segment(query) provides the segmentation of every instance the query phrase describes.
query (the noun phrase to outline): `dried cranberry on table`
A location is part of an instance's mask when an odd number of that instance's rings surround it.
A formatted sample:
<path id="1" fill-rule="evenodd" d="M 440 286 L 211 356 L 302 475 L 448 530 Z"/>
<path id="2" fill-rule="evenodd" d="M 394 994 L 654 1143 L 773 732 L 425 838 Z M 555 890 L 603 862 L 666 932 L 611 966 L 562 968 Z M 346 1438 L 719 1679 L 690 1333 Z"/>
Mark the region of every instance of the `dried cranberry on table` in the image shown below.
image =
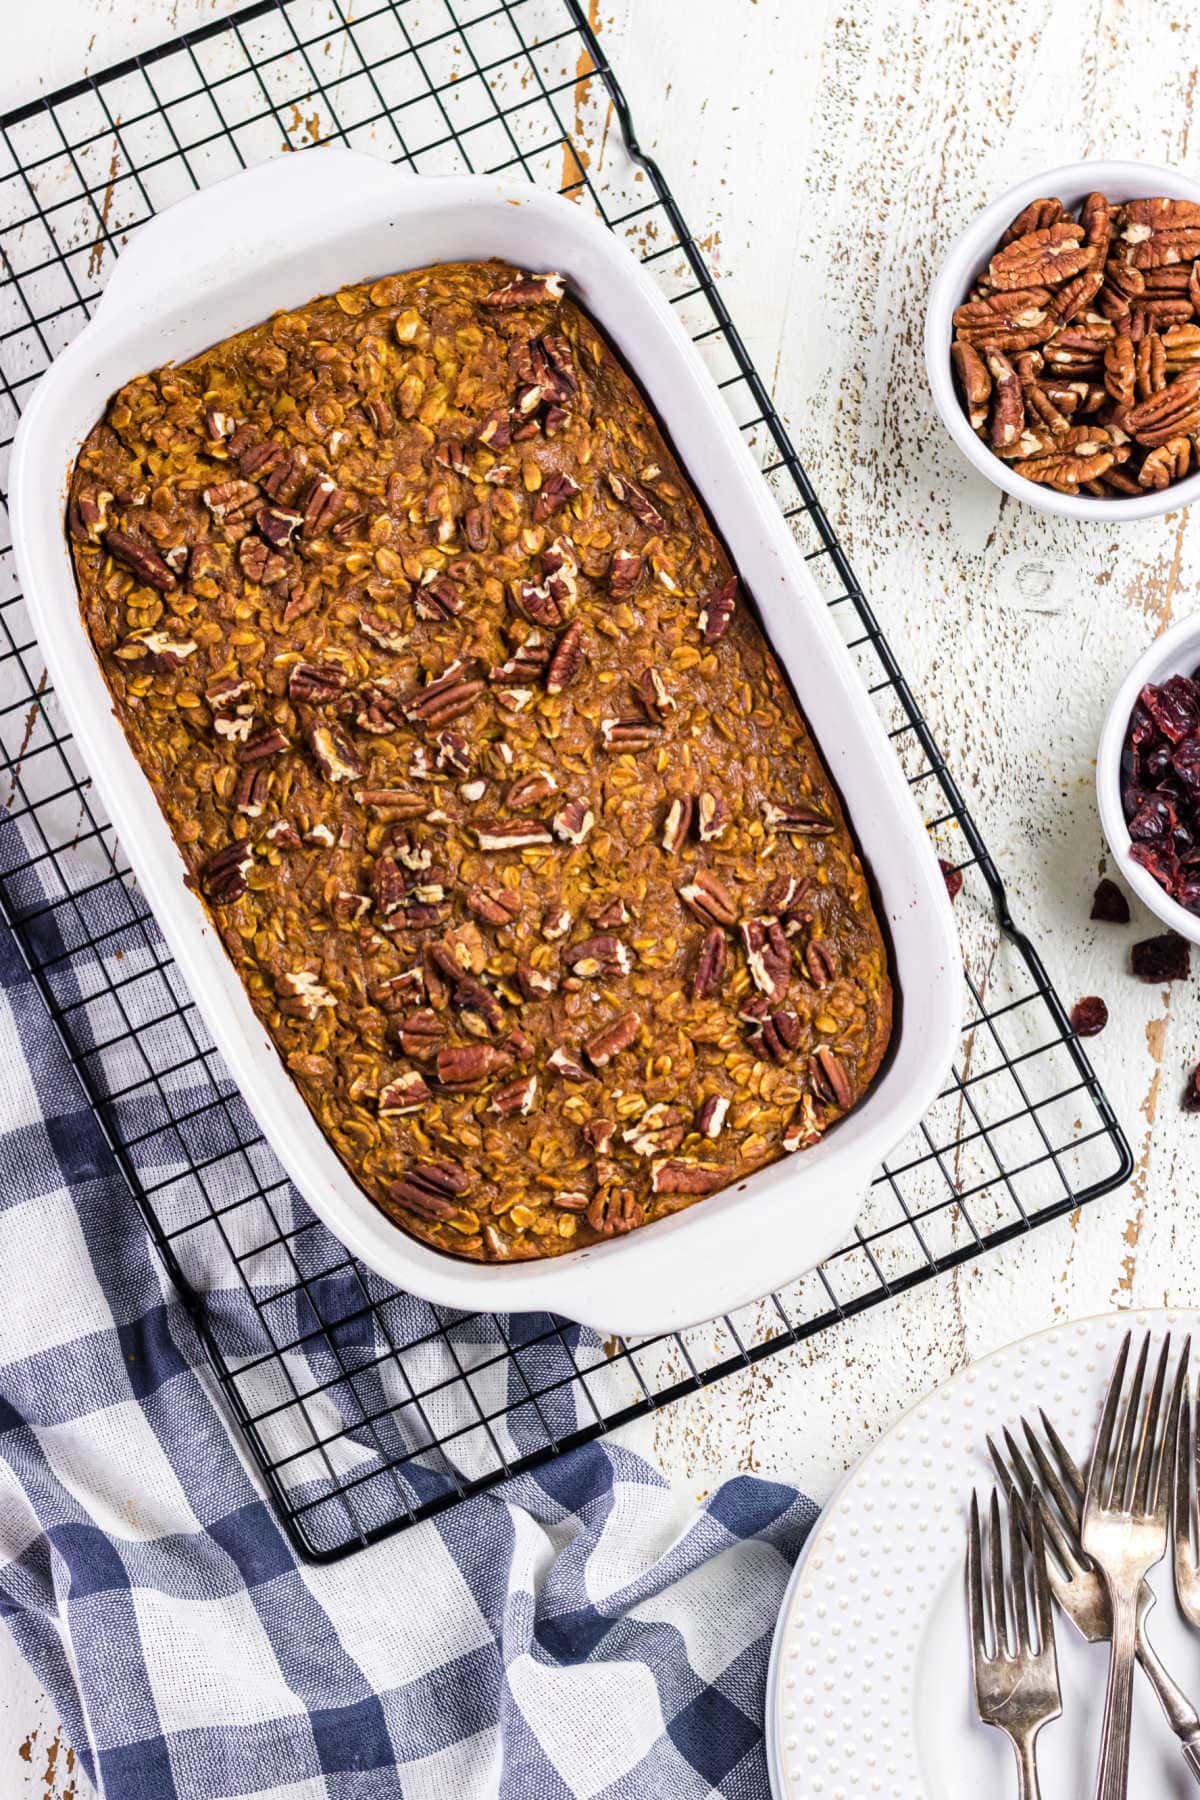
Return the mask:
<path id="1" fill-rule="evenodd" d="M 1156 937 L 1140 941 L 1131 948 L 1131 972 L 1143 981 L 1154 984 L 1166 981 L 1186 979 L 1190 971 L 1189 948 L 1187 941 L 1171 931 Z"/>
<path id="2" fill-rule="evenodd" d="M 1162 684 L 1145 686 L 1133 707 L 1121 760 L 1121 798 L 1131 842 L 1130 858 L 1145 869 L 1166 892 L 1187 909 L 1200 913 L 1200 683 L 1193 676 L 1177 675 Z"/>
<path id="3" fill-rule="evenodd" d="M 955 900 L 963 885 L 963 874 L 961 869 L 954 866 L 943 859 L 939 858 L 939 864 L 951 903 Z"/>
<path id="4" fill-rule="evenodd" d="M 1125 924 L 1130 923 L 1131 915 L 1128 900 L 1116 883 L 1108 878 L 1102 878 L 1095 890 L 1090 916 L 1092 920 L 1110 923 Z"/>
<path id="5" fill-rule="evenodd" d="M 1088 1037 L 1097 1035 L 1104 1030 L 1108 1022 L 1108 1010 L 1105 1001 L 1097 996 L 1086 996 L 1077 1001 L 1070 1015 L 1071 1027 L 1077 1036 Z"/>

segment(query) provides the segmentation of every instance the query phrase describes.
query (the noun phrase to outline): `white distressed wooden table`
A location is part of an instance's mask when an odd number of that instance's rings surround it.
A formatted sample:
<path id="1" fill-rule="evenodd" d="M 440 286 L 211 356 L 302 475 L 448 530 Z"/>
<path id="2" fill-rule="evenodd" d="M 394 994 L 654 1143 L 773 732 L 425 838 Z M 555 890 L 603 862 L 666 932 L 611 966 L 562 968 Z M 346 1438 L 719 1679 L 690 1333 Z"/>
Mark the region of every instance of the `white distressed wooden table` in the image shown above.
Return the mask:
<path id="1" fill-rule="evenodd" d="M 1129 942 L 1153 927 L 1143 914 L 1129 933 L 1088 925 L 1090 891 L 1105 862 L 1092 791 L 1095 738 L 1106 698 L 1143 643 L 1195 604 L 1200 528 L 1183 512 L 1120 529 L 1043 519 L 975 478 L 943 437 L 925 388 L 919 353 L 923 297 L 942 248 L 979 205 L 1025 173 L 1087 155 L 1144 159 L 1200 170 L 1200 144 L 1189 141 L 1200 48 L 1200 14 L 1162 0 L 857 0 L 591 0 L 640 125 L 724 280 L 724 293 L 1007 878 L 1016 915 L 1031 925 L 1065 999 L 1100 992 L 1112 1017 L 1092 1056 L 1135 1147 L 1137 1174 L 1127 1190 L 671 1410 L 633 1434 L 688 1493 L 738 1469 L 796 1480 L 819 1499 L 904 1407 L 968 1360 L 1055 1319 L 1141 1304 L 1200 1304 L 1200 1272 L 1191 1253 L 1199 1225 L 1200 1119 L 1179 1113 L 1181 1083 L 1200 1055 L 1200 974 L 1189 987 L 1145 988 L 1124 972 Z M 230 9 L 222 0 L 142 0 L 133 18 L 127 0 L 45 0 L 13 10 L 0 69 L 0 111 Z M 54 1800 L 84 1790 L 47 1701 L 0 1635 L 0 1795 Z"/>

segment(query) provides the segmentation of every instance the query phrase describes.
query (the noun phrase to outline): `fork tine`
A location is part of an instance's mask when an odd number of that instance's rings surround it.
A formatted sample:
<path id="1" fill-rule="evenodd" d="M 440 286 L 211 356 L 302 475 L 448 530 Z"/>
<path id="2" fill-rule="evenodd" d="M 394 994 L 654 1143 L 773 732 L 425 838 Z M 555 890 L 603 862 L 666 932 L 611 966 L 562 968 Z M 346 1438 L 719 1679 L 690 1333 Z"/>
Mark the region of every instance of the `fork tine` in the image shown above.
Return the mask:
<path id="1" fill-rule="evenodd" d="M 989 1594 L 996 1655 L 1002 1657 L 1008 1652 L 1008 1613 L 1006 1603 L 1003 1546 L 998 1489 L 993 1489 L 989 1510 L 988 1534 L 989 1538 L 988 1551 Z"/>
<path id="2" fill-rule="evenodd" d="M 989 1436 L 986 1440 L 994 1463 L 1006 1487 L 1018 1487 L 1026 1507 L 1041 1516 L 1043 1528 L 1061 1568 L 1068 1579 L 1073 1579 L 1082 1566 L 1075 1550 L 1051 1512 L 1045 1497 L 1009 1430 L 1005 1428 L 1003 1433 L 1009 1456 L 1008 1466 Z M 1016 1471 L 1016 1482 L 1009 1472 L 1009 1466 Z M 1036 1442 L 1030 1437 L 1031 1446 L 1037 1454 Z M 1025 1424 L 1026 1433 L 1029 1437 L 1029 1426 Z"/>
<path id="3" fill-rule="evenodd" d="M 1124 1512 L 1127 1508 L 1131 1484 L 1131 1473 L 1134 1466 L 1134 1444 L 1141 1412 L 1140 1405 L 1149 1349 L 1149 1335 L 1144 1338 L 1135 1363 L 1130 1387 L 1124 1397 L 1117 1445 L 1113 1457 L 1106 1494 L 1106 1508 Z"/>
<path id="4" fill-rule="evenodd" d="M 1013 1653 L 1019 1657 L 1030 1653 L 1032 1647 L 1027 1598 L 1027 1577 L 1023 1529 L 1030 1530 L 1028 1516 L 1020 1496 L 1014 1488 L 1008 1491 L 1010 1568 L 1013 1603 L 1012 1608 L 1016 1639 Z"/>
<path id="5" fill-rule="evenodd" d="M 1085 1508 L 1103 1505 L 1106 1487 L 1106 1477 L 1114 1427 L 1118 1413 L 1131 1340 L 1131 1333 L 1126 1333 L 1110 1378 L 1101 1417 L 1089 1462 L 1085 1495 Z"/>
<path id="6" fill-rule="evenodd" d="M 1050 1445 L 1061 1472 L 1075 1499 L 1075 1518 L 1079 1520 L 1086 1487 L 1086 1477 L 1074 1461 L 1050 1419 L 1043 1408 L 1039 1408 L 1039 1415 L 1046 1438 Z"/>
<path id="7" fill-rule="evenodd" d="M 1176 1385 L 1178 1402 L 1175 1439 L 1176 1449 L 1173 1477 L 1173 1528 L 1177 1582 L 1181 1574 L 1186 1578 L 1191 1562 L 1192 1524 L 1193 1416 L 1187 1393 L 1187 1360 L 1181 1363 Z"/>
<path id="8" fill-rule="evenodd" d="M 1053 1642 L 1052 1606 L 1044 1538 L 1040 1516 L 1035 1513 L 1032 1523 L 1033 1531 L 1031 1547 L 1033 1568 L 1032 1574 L 1034 1601 L 1040 1651 L 1044 1653 Z"/>
<path id="9" fill-rule="evenodd" d="M 973 1492 L 971 1497 L 968 1558 L 968 1610 L 970 1634 L 974 1659 L 976 1663 L 987 1656 L 986 1621 L 982 1577 L 981 1523 L 977 1493 Z"/>
<path id="10" fill-rule="evenodd" d="M 1166 1467 L 1167 1446 L 1165 1433 L 1160 1433 L 1159 1428 L 1170 1355 L 1171 1341 L 1169 1331 L 1164 1338 L 1144 1416 L 1134 1483 L 1133 1506 L 1136 1513 L 1143 1514 L 1149 1509 L 1157 1511 L 1165 1497 L 1163 1478 Z"/>
<path id="11" fill-rule="evenodd" d="M 1069 1491 L 1054 1466 L 1028 1420 L 1022 1419 L 1022 1425 L 1030 1451 L 1036 1463 L 1044 1491 L 1048 1491 L 1060 1513 L 1072 1543 L 1080 1548 L 1081 1520 L 1078 1501 L 1073 1491 Z M 1077 1477 L 1079 1471 L 1071 1464 L 1072 1469 Z"/>

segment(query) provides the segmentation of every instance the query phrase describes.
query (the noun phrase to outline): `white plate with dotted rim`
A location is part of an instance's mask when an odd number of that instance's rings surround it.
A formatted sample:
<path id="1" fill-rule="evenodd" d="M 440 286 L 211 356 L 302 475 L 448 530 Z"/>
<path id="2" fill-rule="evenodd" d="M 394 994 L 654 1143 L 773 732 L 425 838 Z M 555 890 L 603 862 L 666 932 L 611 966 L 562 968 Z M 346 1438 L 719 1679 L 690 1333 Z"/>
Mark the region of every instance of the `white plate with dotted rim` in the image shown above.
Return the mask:
<path id="1" fill-rule="evenodd" d="M 958 1374 L 910 1410 L 842 1483 L 814 1529 L 790 1584 L 777 1627 L 767 1685 L 767 1746 L 774 1800 L 1005 1800 L 1016 1792 L 1011 1749 L 1002 1734 L 981 1725 L 974 1711 L 964 1589 L 967 1508 L 972 1487 L 989 1493 L 994 1480 L 984 1438 L 1043 1407 L 1078 1462 L 1084 1464 L 1119 1341 L 1129 1328 L 1200 1338 L 1200 1312 L 1183 1309 L 1112 1315 L 1055 1327 L 1006 1347 Z M 1059 1800 L 1091 1800 L 1107 1669 L 1107 1645 L 1087 1645 L 1060 1612 L 1055 1622 L 1064 1716 L 1043 1730 L 1038 1749 L 1043 1791 Z M 1147 1684 L 1137 1680 L 1129 1795 L 1158 1800 L 1195 1800 L 1196 1788 Z M 1161 1601 L 1150 1617 L 1149 1632 L 1166 1665 L 1195 1704 L 1200 1704 L 1200 1638 L 1180 1621 L 1172 1594 L 1169 1557 L 1151 1578 Z"/>

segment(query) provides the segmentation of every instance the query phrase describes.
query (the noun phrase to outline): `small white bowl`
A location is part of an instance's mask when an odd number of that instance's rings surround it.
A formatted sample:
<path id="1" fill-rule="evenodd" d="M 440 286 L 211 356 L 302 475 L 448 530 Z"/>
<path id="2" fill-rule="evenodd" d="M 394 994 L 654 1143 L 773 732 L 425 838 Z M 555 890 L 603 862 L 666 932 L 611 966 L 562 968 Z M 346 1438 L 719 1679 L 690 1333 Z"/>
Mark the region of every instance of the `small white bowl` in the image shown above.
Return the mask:
<path id="1" fill-rule="evenodd" d="M 1141 519 L 1181 508 L 1200 496 L 1200 472 L 1159 491 L 1112 499 L 1061 494 L 1016 474 L 1010 464 L 997 457 L 969 426 L 953 376 L 950 358 L 954 311 L 966 298 L 977 275 L 986 266 L 1008 224 L 1032 199 L 1058 196 L 1069 211 L 1094 190 L 1117 202 L 1160 195 L 1200 202 L 1200 184 L 1172 170 L 1145 164 L 1083 161 L 1028 177 L 990 204 L 954 242 L 930 292 L 925 325 L 925 363 L 935 405 L 948 432 L 969 462 L 992 483 L 1039 510 L 1078 519 L 1097 519 L 1112 522 Z"/>
<path id="2" fill-rule="evenodd" d="M 1131 669 L 1114 696 L 1102 729 L 1097 756 L 1097 792 L 1101 825 L 1121 876 L 1146 907 L 1169 928 L 1194 943 L 1200 943 L 1200 916 L 1184 908 L 1166 893 L 1151 874 L 1132 859 L 1130 838 L 1122 806 L 1120 768 L 1122 751 L 1134 703 L 1145 684 L 1160 684 L 1176 673 L 1192 674 L 1200 662 L 1200 611 L 1185 617 L 1153 641 Z"/>

